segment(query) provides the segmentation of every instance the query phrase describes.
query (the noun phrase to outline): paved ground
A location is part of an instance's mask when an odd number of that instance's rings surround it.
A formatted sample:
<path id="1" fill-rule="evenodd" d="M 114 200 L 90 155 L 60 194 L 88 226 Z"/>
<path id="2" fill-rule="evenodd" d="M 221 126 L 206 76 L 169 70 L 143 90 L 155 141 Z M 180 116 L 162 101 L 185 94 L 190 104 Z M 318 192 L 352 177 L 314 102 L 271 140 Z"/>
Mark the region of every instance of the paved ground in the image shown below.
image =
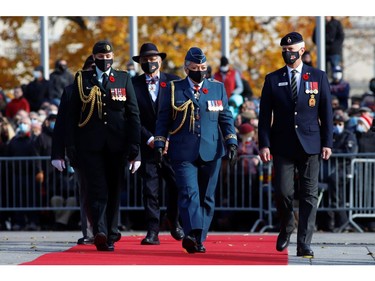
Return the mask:
<path id="1" fill-rule="evenodd" d="M 304 281 L 315 280 L 318 276 L 325 277 L 324 275 L 334 273 L 334 277 L 339 277 L 340 281 L 347 280 L 352 280 L 358 274 L 362 276 L 368 276 L 366 272 L 370 274 L 374 275 L 375 271 L 375 233 L 324 233 L 316 232 L 313 237 L 312 248 L 315 254 L 315 258 L 311 259 L 302 258 L 296 256 L 296 234 L 292 235 L 289 250 L 289 266 L 285 267 L 272 267 L 271 271 L 266 267 L 235 267 L 234 274 L 255 274 L 260 270 L 259 274 L 265 274 L 276 277 L 288 270 L 288 274 L 294 270 L 297 276 L 302 273 L 306 276 L 302 278 Z M 18 267 L 11 266 L 33 260 L 39 256 L 51 252 L 62 251 L 76 245 L 76 241 L 80 236 L 80 232 L 76 231 L 70 232 L 43 231 L 39 232 L 23 232 L 6 231 L 0 233 L 0 271 L 5 272 L 10 271 L 13 276 L 23 272 L 27 268 L 36 268 L 34 267 Z M 229 280 L 233 275 L 226 276 L 226 274 L 233 274 L 233 271 L 228 271 L 229 267 L 215 268 L 214 273 L 218 275 L 214 280 Z M 170 275 L 171 270 L 180 270 L 176 273 L 180 275 L 183 268 L 177 267 L 168 268 L 166 277 Z M 145 232 L 122 232 L 123 236 L 132 235 L 145 235 Z M 130 275 L 133 270 L 139 270 L 140 267 L 126 267 L 125 272 Z M 155 274 L 147 268 L 148 274 L 151 274 L 152 280 L 155 280 Z M 94 274 L 96 278 L 102 271 L 97 272 L 90 269 L 91 274 Z M 51 276 L 38 274 L 37 280 L 42 281 L 44 276 Z M 66 280 L 65 270 L 61 280 Z M 302 272 L 300 265 L 309 265 L 304 267 Z M 140 272 L 136 271 L 133 275 L 138 276 Z M 220 271 L 224 268 L 228 269 L 220 274 Z M 52 274 L 57 277 L 55 268 Z M 185 275 L 177 280 L 184 280 Z M 266 233 L 263 235 L 276 234 L 277 233 Z M 117 271 L 124 267 L 116 267 Z M 118 274 L 125 274 L 121 270 Z M 30 277 L 27 270 L 26 276 Z M 208 274 L 214 274 L 210 270 Z M 310 272 L 313 267 L 315 271 Z"/>

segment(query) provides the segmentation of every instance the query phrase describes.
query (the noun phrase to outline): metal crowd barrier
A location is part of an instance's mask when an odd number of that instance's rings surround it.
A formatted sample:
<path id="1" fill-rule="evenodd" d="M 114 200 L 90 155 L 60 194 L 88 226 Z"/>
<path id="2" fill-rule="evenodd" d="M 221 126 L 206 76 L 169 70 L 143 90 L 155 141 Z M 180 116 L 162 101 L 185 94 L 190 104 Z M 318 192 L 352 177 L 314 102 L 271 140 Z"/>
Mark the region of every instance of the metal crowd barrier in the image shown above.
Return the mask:
<path id="1" fill-rule="evenodd" d="M 0 157 L 0 182 L 1 186 L 0 201 L 0 211 L 75 210 L 79 210 L 78 191 L 78 185 L 73 171 L 69 168 L 62 173 L 58 172 L 50 163 L 50 157 Z M 349 215 L 348 222 L 339 230 L 342 231 L 346 225 L 351 224 L 359 231 L 363 231 L 355 221 L 356 218 L 364 217 L 371 218 L 375 217 L 375 197 L 374 184 L 375 170 L 374 165 L 375 153 L 368 154 L 335 154 L 320 167 L 320 182 L 322 187 L 319 192 L 319 204 L 318 212 L 325 211 L 346 211 Z M 272 163 L 263 164 L 256 155 L 239 156 L 239 162 L 232 169 L 224 158 L 216 192 L 216 211 L 226 211 L 241 212 L 246 211 L 254 213 L 257 218 L 251 227 L 250 232 L 262 232 L 275 228 L 275 221 L 274 216 L 276 212 L 273 198 L 272 171 Z M 142 191 L 142 179 L 138 173 L 131 174 L 126 166 L 124 175 L 125 183 L 123 190 L 120 209 L 125 211 L 138 210 L 143 210 Z M 55 206 L 51 204 L 51 198 L 56 195 L 64 198 L 71 197 L 77 198 L 77 204 L 73 206 Z M 159 200 L 161 209 L 166 210 L 167 195 L 165 185 L 160 190 Z M 45 172 L 43 182 L 36 180 L 40 168 Z M 331 183 L 329 189 L 327 181 Z M 251 164 L 255 161 L 257 165 Z"/>

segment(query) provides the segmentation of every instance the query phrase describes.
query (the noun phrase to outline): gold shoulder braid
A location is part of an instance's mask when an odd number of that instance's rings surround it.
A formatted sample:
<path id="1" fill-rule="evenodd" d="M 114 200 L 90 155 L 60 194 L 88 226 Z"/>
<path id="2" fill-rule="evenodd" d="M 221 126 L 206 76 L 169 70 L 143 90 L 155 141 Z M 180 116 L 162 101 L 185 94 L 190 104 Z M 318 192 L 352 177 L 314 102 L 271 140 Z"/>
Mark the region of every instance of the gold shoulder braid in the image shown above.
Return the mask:
<path id="1" fill-rule="evenodd" d="M 171 81 L 171 103 L 173 110 L 173 115 L 172 117 L 174 121 L 177 117 L 177 113 L 179 112 L 183 112 L 183 118 L 180 125 L 173 131 L 168 132 L 172 135 L 178 132 L 182 127 L 185 122 L 187 114 L 188 109 L 189 105 L 191 110 L 190 122 L 189 131 L 195 130 L 194 129 L 195 122 L 194 115 L 194 105 L 192 100 L 190 99 L 180 106 L 179 107 L 175 106 L 174 101 L 174 91 L 175 87 L 173 81 Z"/>
<path id="2" fill-rule="evenodd" d="M 77 125 L 80 127 L 82 127 L 86 125 L 92 116 L 94 110 L 95 102 L 96 100 L 98 109 L 98 115 L 101 120 L 102 118 L 102 105 L 101 92 L 99 87 L 95 85 L 91 90 L 88 96 L 85 95 L 83 91 L 82 78 L 82 73 L 80 70 L 77 78 L 78 86 L 79 90 L 80 98 L 83 104 L 81 110 L 83 113 L 85 109 L 87 104 L 90 103 L 90 110 L 86 119 L 82 122 Z"/>

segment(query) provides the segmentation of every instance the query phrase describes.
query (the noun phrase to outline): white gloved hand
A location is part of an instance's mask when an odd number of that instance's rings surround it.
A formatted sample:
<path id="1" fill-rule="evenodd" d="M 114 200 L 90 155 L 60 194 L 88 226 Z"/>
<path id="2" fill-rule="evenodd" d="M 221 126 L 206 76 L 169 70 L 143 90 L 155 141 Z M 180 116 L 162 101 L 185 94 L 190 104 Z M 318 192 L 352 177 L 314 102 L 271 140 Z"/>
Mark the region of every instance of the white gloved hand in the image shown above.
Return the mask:
<path id="1" fill-rule="evenodd" d="M 55 168 L 61 172 L 66 168 L 65 165 L 65 161 L 61 159 L 56 159 L 58 160 L 52 160 L 51 163 Z"/>
<path id="2" fill-rule="evenodd" d="M 130 169 L 132 174 L 133 174 L 137 171 L 141 164 L 141 161 L 139 161 L 133 160 L 135 161 L 130 161 L 129 164 L 129 171 Z"/>

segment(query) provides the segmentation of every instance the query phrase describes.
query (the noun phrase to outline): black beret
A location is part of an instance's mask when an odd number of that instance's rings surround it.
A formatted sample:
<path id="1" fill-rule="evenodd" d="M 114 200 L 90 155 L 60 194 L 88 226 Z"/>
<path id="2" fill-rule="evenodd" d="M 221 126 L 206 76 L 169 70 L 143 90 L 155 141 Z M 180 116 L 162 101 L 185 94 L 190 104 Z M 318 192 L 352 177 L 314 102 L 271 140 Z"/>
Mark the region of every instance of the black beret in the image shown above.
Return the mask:
<path id="1" fill-rule="evenodd" d="M 304 41 L 302 35 L 296 32 L 291 32 L 286 35 L 281 39 L 280 46 L 287 46 L 296 44 L 300 43 Z"/>
<path id="2" fill-rule="evenodd" d="M 104 53 L 108 53 L 113 52 L 113 48 L 110 42 L 106 40 L 103 40 L 96 42 L 93 48 L 93 54 Z"/>
<path id="3" fill-rule="evenodd" d="M 187 61 L 190 61 L 198 64 L 202 64 L 202 63 L 206 62 L 206 57 L 202 50 L 200 48 L 196 47 L 193 47 L 189 49 L 185 57 L 186 62 Z"/>

